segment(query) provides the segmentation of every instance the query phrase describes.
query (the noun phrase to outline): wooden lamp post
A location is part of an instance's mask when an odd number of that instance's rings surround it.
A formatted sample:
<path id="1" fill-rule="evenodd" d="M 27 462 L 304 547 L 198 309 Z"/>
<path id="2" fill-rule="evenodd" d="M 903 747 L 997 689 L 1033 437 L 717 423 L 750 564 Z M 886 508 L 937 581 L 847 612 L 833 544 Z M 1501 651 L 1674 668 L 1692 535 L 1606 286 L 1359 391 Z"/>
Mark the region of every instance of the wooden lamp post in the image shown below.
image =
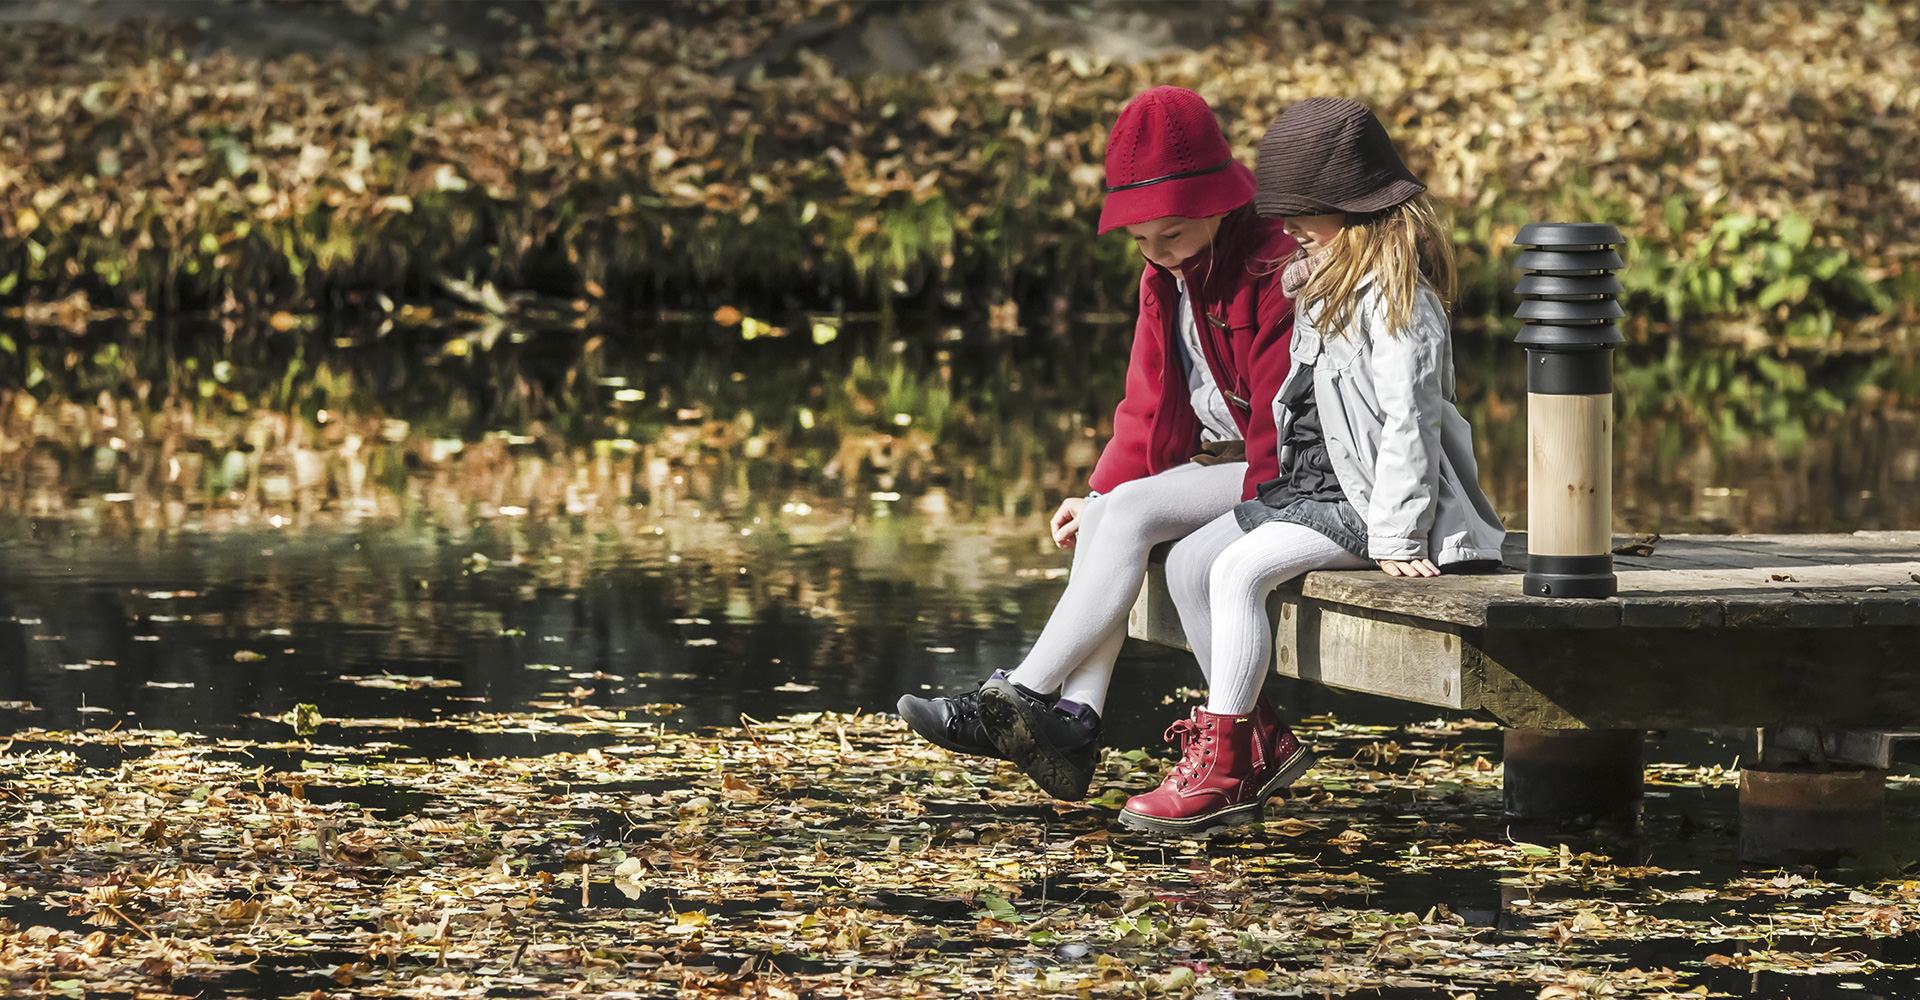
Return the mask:
<path id="1" fill-rule="evenodd" d="M 1606 598 L 1617 592 L 1611 553 L 1612 346 L 1625 341 L 1614 321 L 1625 315 L 1615 298 L 1623 289 L 1615 273 L 1624 265 L 1616 249 L 1624 242 L 1615 226 L 1596 223 L 1539 223 L 1523 226 L 1514 242 L 1521 248 L 1515 292 L 1523 301 L 1515 313 L 1524 323 L 1516 341 L 1528 349 L 1528 570 L 1522 581 L 1527 595 L 1560 598 Z"/>

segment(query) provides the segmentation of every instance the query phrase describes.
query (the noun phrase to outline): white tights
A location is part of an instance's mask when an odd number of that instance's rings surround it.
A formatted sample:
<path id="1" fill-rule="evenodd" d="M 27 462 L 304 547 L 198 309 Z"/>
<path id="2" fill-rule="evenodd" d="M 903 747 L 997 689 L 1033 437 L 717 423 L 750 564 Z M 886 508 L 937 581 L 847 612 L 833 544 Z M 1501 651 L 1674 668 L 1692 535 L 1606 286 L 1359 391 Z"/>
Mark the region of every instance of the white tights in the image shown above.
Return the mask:
<path id="1" fill-rule="evenodd" d="M 1246 470 L 1244 461 L 1207 466 L 1188 464 L 1125 483 L 1088 503 L 1080 522 L 1068 584 L 1038 639 L 1009 679 L 1031 690 L 1044 693 L 1059 689 L 1062 697 L 1103 711 L 1114 663 L 1126 636 L 1127 615 L 1138 594 L 1150 549 L 1158 543 L 1180 538 L 1232 507 L 1240 499 Z"/>
<path id="2" fill-rule="evenodd" d="M 1266 598 L 1277 585 L 1311 570 L 1358 568 L 1373 565 L 1312 528 L 1290 522 L 1270 521 L 1244 533 L 1230 510 L 1173 545 L 1166 562 L 1167 582 L 1187 639 L 1209 684 L 1208 712 L 1236 715 L 1250 713 L 1272 656 L 1273 627 L 1266 613 Z"/>

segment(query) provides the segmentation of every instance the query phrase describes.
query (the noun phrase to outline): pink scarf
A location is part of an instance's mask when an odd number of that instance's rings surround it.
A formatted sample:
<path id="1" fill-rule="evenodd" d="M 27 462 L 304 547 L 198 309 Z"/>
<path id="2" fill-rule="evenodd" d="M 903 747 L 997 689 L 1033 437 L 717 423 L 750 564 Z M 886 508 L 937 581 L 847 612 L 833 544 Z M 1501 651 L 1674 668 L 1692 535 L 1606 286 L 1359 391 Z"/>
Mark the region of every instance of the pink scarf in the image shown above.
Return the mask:
<path id="1" fill-rule="evenodd" d="M 1283 292 L 1291 298 L 1296 297 L 1307 282 L 1320 262 L 1324 252 L 1310 255 L 1302 251 L 1294 255 L 1283 267 L 1281 275 Z"/>

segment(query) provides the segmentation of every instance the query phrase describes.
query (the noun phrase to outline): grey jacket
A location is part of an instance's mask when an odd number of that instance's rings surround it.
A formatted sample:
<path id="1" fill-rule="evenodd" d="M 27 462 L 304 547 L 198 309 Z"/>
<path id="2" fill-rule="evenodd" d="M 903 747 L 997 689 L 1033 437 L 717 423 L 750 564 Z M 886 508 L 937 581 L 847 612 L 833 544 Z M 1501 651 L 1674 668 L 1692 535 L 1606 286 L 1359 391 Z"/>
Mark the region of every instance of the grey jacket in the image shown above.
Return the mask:
<path id="1" fill-rule="evenodd" d="M 1340 336 L 1324 336 L 1317 325 L 1321 304 L 1297 312 L 1292 342 L 1290 382 L 1311 362 L 1315 403 L 1320 413 L 1328 456 L 1344 493 L 1368 525 L 1368 555 L 1375 559 L 1407 560 L 1424 557 L 1440 564 L 1499 558 L 1505 533 L 1498 516 L 1478 484 L 1469 424 L 1455 407 L 1455 376 L 1447 315 L 1437 295 L 1423 286 L 1419 291 L 1407 329 L 1388 330 L 1382 298 L 1371 284 L 1364 284 L 1350 331 Z M 1273 403 L 1282 448 L 1281 467 L 1286 468 L 1290 458 L 1285 449 L 1290 413 L 1279 400 L 1288 393 L 1284 385 Z"/>

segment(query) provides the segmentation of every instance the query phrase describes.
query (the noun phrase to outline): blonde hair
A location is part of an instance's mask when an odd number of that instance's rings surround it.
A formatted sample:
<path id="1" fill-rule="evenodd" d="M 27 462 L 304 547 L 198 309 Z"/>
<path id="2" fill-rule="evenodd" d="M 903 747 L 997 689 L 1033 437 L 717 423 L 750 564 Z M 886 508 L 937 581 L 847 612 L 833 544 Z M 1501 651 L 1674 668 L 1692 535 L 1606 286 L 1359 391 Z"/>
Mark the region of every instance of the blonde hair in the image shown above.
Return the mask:
<path id="1" fill-rule="evenodd" d="M 1409 324 L 1418 287 L 1423 282 L 1436 293 L 1449 313 L 1457 290 L 1457 273 L 1451 239 L 1428 197 L 1423 194 L 1381 212 L 1348 217 L 1346 225 L 1330 241 L 1295 300 L 1302 307 L 1325 304 L 1316 325 L 1328 336 L 1345 336 L 1358 305 L 1360 286 L 1370 275 L 1384 302 L 1389 335 Z"/>

